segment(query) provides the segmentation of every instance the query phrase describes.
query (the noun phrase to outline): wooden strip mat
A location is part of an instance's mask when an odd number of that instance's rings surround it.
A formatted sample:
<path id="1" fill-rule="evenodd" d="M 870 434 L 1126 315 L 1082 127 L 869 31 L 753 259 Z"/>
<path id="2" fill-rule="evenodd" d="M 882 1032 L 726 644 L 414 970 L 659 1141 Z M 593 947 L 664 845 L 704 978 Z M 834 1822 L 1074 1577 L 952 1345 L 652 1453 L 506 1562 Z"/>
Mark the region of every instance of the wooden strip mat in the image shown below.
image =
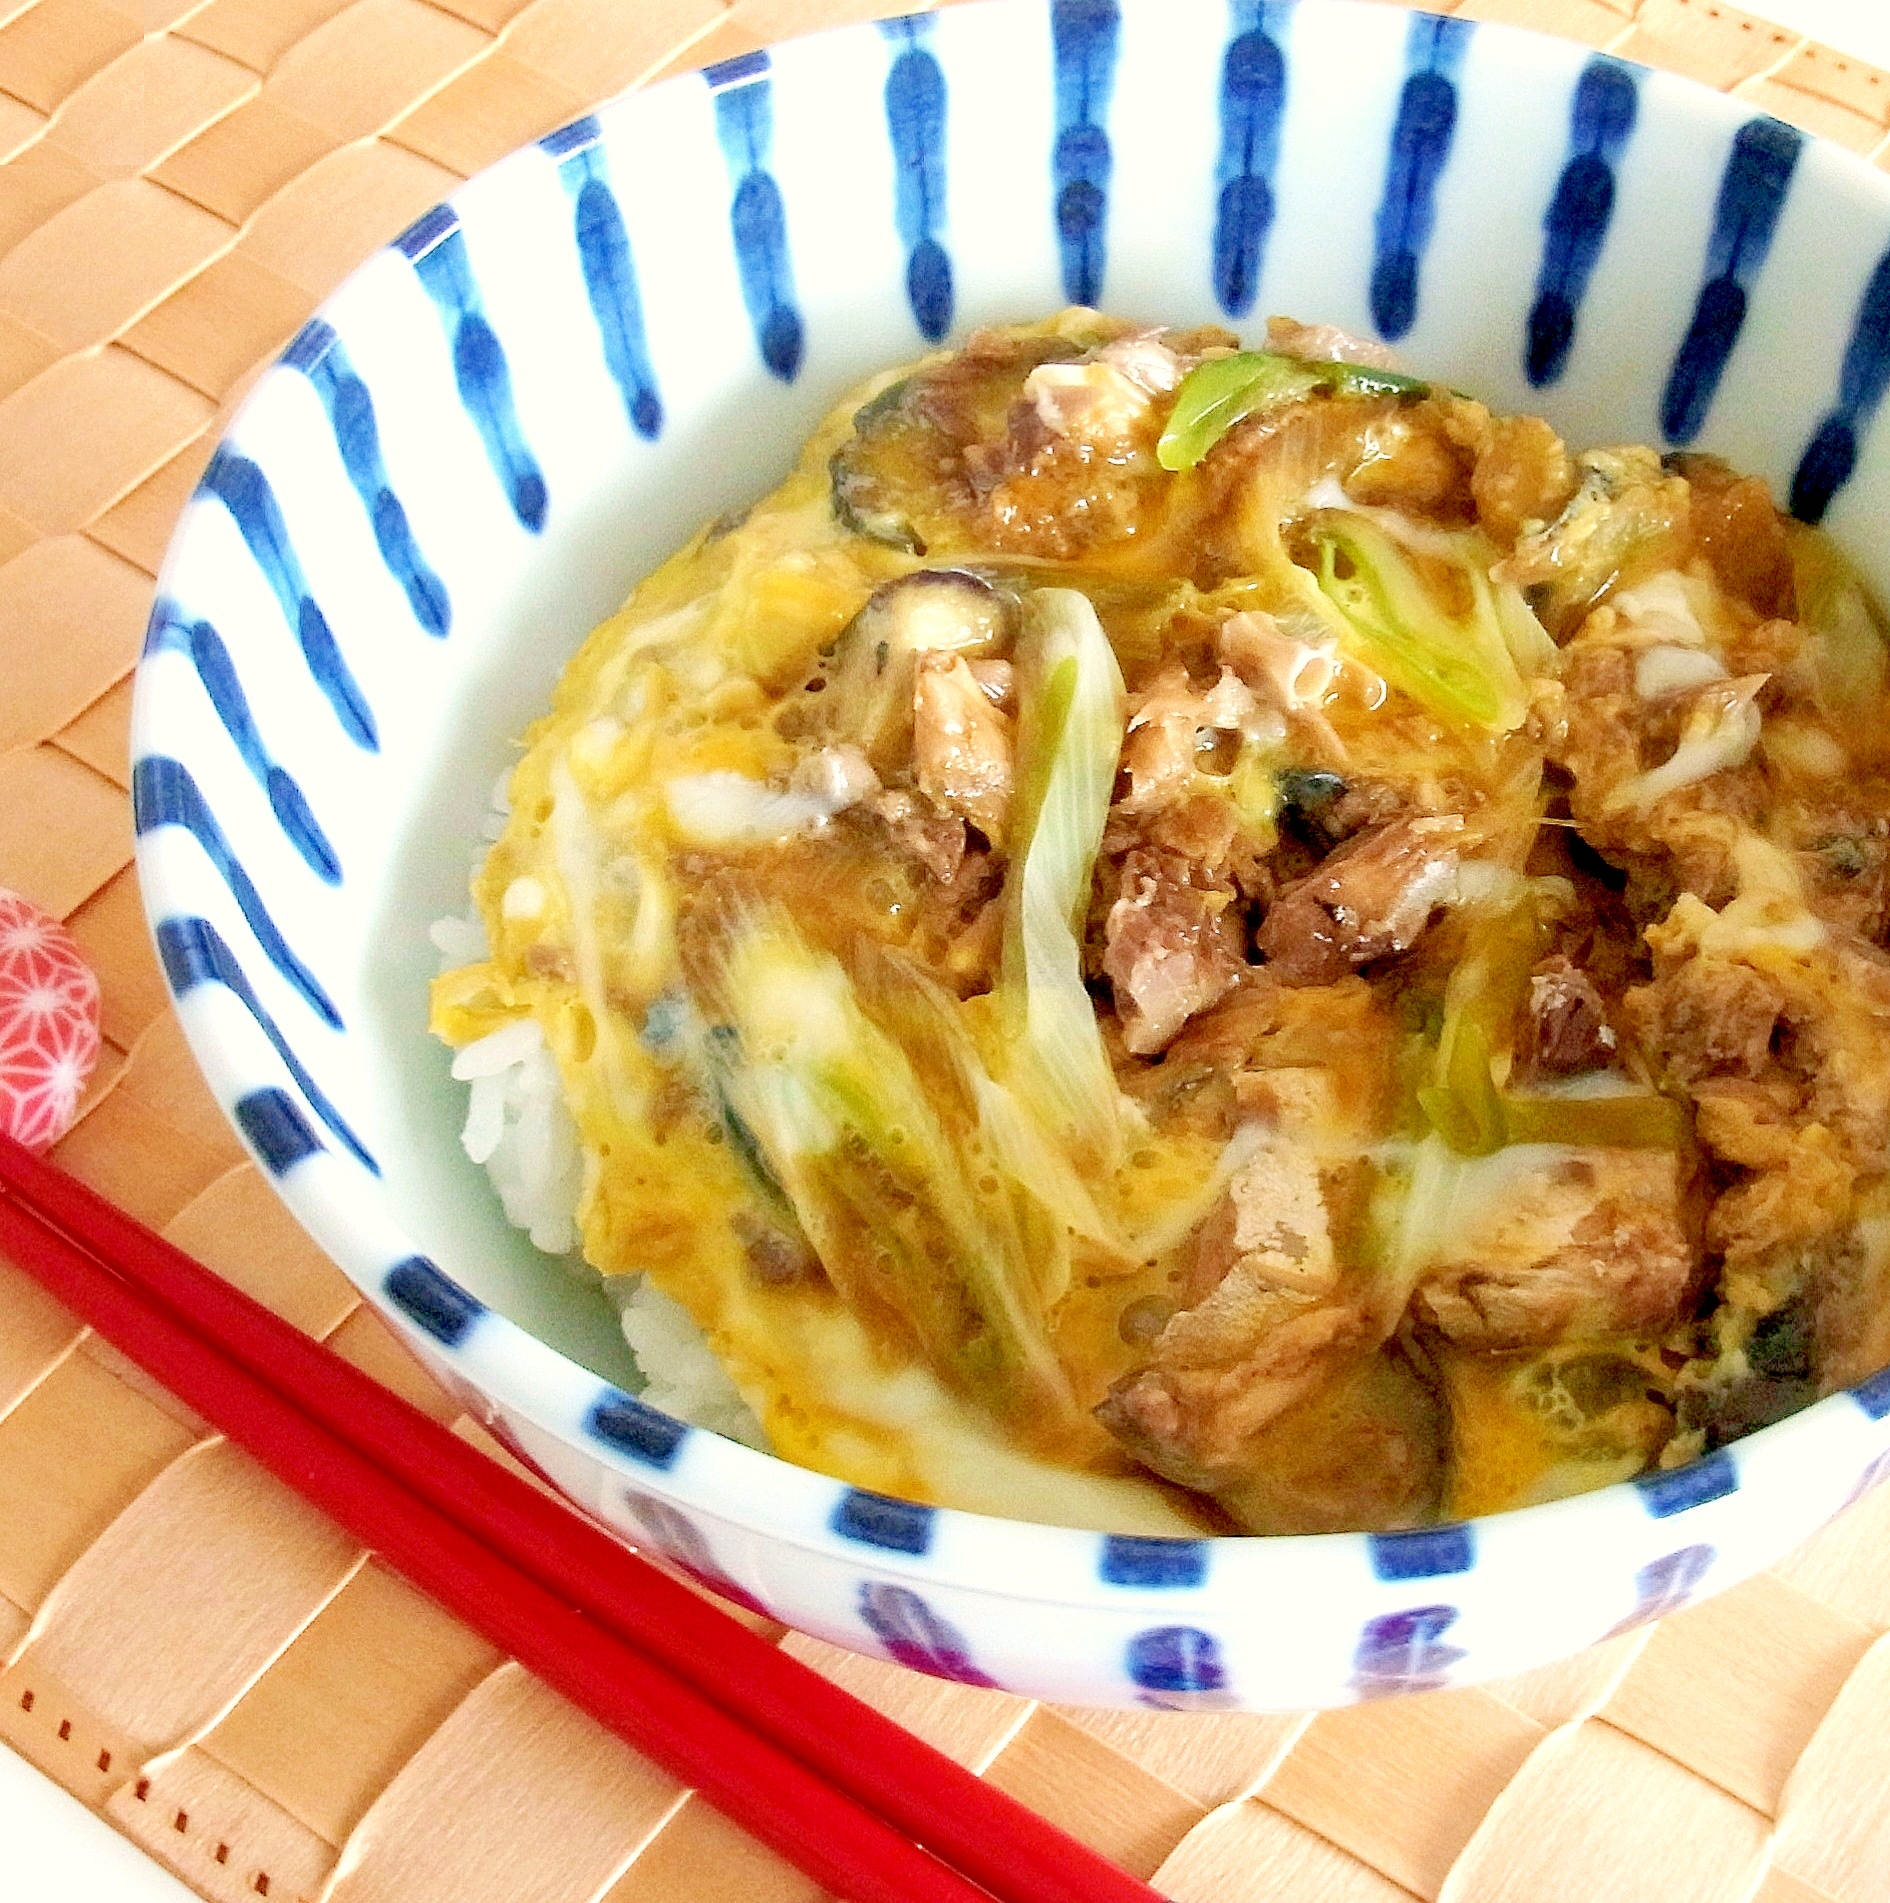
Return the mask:
<path id="1" fill-rule="evenodd" d="M 104 981 L 108 1055 L 59 1160 L 341 1351 L 478 1440 L 278 1207 L 206 1096 L 184 1049 L 137 909 L 126 793 L 128 677 L 170 525 L 249 380 L 357 260 L 478 168 L 625 87 L 820 25 L 894 9 L 866 0 L 0 0 L 0 880 L 66 918 Z M 0 1736 L 210 1898 L 382 1903 L 786 1903 L 811 1887 L 341 1537 L 0 1263 Z M 1702 1607 L 1529 1678 L 1304 1718 L 1076 1712 L 924 1679 L 788 1635 L 786 1646 L 1180 1899 L 1614 1903 L 1865 1903 L 1890 1896 L 1890 1487 L 1774 1571 Z M 1689 74 L 1882 161 L 1890 142 L 1890 77 L 1712 0 L 1464 0 L 1461 13 L 1540 27 Z"/>

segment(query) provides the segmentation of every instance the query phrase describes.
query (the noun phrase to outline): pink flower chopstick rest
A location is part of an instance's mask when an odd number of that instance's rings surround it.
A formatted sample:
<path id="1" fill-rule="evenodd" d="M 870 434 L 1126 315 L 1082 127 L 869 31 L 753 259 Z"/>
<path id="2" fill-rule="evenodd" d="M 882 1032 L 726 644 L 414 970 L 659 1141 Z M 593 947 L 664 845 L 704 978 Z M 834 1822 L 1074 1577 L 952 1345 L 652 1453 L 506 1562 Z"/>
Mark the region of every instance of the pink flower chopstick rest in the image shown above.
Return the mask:
<path id="1" fill-rule="evenodd" d="M 64 924 L 19 895 L 0 887 L 0 1129 L 34 1151 L 45 1150 L 72 1126 L 80 1094 L 100 1054 L 100 985 Z"/>

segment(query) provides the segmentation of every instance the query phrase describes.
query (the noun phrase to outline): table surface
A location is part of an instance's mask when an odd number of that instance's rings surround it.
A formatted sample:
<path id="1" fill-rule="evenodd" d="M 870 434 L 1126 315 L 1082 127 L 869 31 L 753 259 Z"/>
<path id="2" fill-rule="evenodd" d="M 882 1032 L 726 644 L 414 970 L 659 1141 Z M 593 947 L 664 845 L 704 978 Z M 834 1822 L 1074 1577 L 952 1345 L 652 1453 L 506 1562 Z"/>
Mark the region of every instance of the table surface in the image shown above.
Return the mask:
<path id="1" fill-rule="evenodd" d="M 0 1866 L 6 1903 L 194 1903 L 194 1894 L 85 1806 L 23 1760 L 0 1747 Z M 1890 5 L 1883 0 L 1743 0 L 1743 11 L 1818 39 L 1856 58 L 1890 69 Z M 1776 1893 L 1781 1903 L 1813 1898 L 1817 1893 L 1788 1879 Z M 861 8 L 835 2 L 833 13 L 855 16 Z M 0 24 L 19 11 L 0 0 Z M 1890 1898 L 1890 1876 L 1878 1893 Z M 1763 1894 L 1771 1899 L 1775 1887 L 1768 1881 Z"/>

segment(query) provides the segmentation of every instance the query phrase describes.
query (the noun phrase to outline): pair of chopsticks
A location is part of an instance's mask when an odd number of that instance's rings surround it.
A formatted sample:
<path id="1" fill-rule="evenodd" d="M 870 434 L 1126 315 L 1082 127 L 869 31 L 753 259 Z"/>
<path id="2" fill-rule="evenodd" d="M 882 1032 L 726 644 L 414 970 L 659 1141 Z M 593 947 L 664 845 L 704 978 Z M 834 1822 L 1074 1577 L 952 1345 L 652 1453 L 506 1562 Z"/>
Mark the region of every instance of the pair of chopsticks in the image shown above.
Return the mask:
<path id="1" fill-rule="evenodd" d="M 0 1134 L 0 1249 L 172 1392 L 422 1589 L 839 1897 L 869 1903 L 1161 1903 L 1157 1893 L 789 1656 L 478 1451 L 69 1176 Z"/>

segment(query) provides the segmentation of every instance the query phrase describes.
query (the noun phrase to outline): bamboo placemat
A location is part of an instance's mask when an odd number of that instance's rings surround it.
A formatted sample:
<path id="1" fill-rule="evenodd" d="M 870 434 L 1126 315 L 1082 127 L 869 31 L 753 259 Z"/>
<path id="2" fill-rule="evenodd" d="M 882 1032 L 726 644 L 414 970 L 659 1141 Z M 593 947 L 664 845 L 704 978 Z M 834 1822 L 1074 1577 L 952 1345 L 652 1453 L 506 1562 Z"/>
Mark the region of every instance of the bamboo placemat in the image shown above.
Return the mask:
<path id="1" fill-rule="evenodd" d="M 0 881 L 66 918 L 104 981 L 106 1056 L 60 1161 L 477 1441 L 274 1201 L 205 1094 L 181 1042 L 137 907 L 126 786 L 127 681 L 170 525 L 246 384 L 355 262 L 476 169 L 626 87 L 823 24 L 894 10 L 870 0 L 0 0 Z M 352 1545 L 0 1263 L 0 1736 L 210 1898 L 425 1903 L 788 1903 L 812 1887 Z M 1890 1487 L 1774 1571 L 1717 1600 L 1529 1678 L 1301 1718 L 1079 1712 L 925 1679 L 790 1635 L 782 1643 L 1179 1899 L 1490 1903 L 1870 1903 L 1890 1892 Z M 1464 0 L 1457 12 L 1544 28 L 1694 76 L 1882 161 L 1890 144 L 1890 77 L 1711 0 Z"/>

